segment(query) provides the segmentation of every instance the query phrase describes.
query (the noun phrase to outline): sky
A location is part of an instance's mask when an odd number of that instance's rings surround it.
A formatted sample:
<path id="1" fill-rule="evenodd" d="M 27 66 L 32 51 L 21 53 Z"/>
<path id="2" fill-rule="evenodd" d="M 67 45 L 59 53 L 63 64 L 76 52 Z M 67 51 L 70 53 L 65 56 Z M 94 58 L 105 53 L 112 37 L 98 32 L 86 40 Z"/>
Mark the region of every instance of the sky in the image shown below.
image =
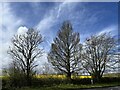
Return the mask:
<path id="1" fill-rule="evenodd" d="M 111 36 L 117 37 L 118 31 L 118 3 L 116 2 L 68 2 L 20 2 L 13 2 L 9 3 L 7 2 L 3 2 L 5 3 L 0 3 L 0 11 L 2 11 L 2 13 L 0 13 L 0 29 L 1 27 L 0 34 L 0 63 L 3 62 L 0 66 L 0 68 L 6 67 L 11 62 L 11 58 L 10 57 L 7 53 L 8 50 L 11 45 L 11 39 L 14 35 L 19 34 L 25 33 L 29 28 L 33 28 L 40 31 L 40 32 L 44 38 L 44 42 L 40 46 L 44 48 L 44 52 L 43 55 L 39 60 L 38 64 L 44 64 L 42 63 L 47 62 L 47 54 L 50 50 L 50 46 L 57 34 L 57 32 L 60 28 L 65 20 L 69 20 L 71 22 L 73 29 L 74 32 L 79 32 L 80 34 L 80 43 L 84 42 L 86 38 L 90 37 L 92 35 L 98 34 L 106 32 L 111 32 Z"/>

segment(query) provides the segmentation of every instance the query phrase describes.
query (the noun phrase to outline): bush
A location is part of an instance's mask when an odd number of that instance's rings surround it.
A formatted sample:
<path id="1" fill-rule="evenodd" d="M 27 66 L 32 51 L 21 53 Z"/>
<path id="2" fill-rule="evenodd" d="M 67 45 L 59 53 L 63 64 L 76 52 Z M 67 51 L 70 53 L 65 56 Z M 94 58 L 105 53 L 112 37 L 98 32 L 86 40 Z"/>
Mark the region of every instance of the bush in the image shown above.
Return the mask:
<path id="1" fill-rule="evenodd" d="M 2 88 L 4 88 L 4 90 L 9 90 L 9 88 L 16 88 L 20 88 L 26 85 L 26 79 L 24 74 L 18 71 L 12 70 L 14 71 L 9 72 L 9 76 L 7 75 L 2 78 Z M 12 89 L 12 90 L 13 90 L 14 89 Z"/>
<path id="2" fill-rule="evenodd" d="M 10 86 L 9 82 L 9 78 L 7 77 L 2 77 L 2 90 L 9 90 Z"/>
<path id="3" fill-rule="evenodd" d="M 38 87 L 45 86 L 49 86 L 63 84 L 71 84 L 69 83 L 74 84 L 90 84 L 91 83 L 91 79 L 89 78 L 85 78 L 79 79 L 81 78 L 75 78 L 70 81 L 67 79 L 54 78 L 50 77 L 52 78 L 33 78 L 32 83 L 33 86 L 38 86 L 36 87 L 40 86 Z"/>
<path id="4" fill-rule="evenodd" d="M 91 79 L 89 78 L 75 78 L 77 79 L 73 79 L 72 82 L 74 84 L 84 84 L 82 85 L 87 84 L 91 84 Z"/>
<path id="5" fill-rule="evenodd" d="M 120 83 L 120 77 L 102 77 L 101 79 L 101 83 L 107 83 L 116 82 Z"/>
<path id="6" fill-rule="evenodd" d="M 67 80 L 63 80 L 58 78 L 33 78 L 32 83 L 33 86 L 48 86 L 57 85 L 63 83 L 67 82 L 65 81 Z"/>

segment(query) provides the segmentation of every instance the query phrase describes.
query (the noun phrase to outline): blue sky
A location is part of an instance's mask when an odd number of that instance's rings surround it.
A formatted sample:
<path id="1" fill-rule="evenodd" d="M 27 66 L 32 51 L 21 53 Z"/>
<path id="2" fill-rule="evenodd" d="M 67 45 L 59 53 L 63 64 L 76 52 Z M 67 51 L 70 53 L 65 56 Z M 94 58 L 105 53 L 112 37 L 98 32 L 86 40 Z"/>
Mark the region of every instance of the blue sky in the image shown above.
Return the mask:
<path id="1" fill-rule="evenodd" d="M 118 16 L 117 3 L 104 3 L 106 2 L 96 3 L 93 2 L 89 3 L 69 3 L 56 3 L 52 2 L 52 3 L 47 2 L 43 3 L 42 2 L 40 3 L 10 3 L 10 5 L 12 9 L 15 16 L 24 20 L 24 24 L 22 24 L 28 27 L 28 28 L 32 27 L 36 27 L 37 24 L 45 18 L 49 18 L 50 17 L 55 19 L 56 20 L 52 22 L 55 22 L 49 30 L 53 30 L 51 32 L 54 30 L 57 31 L 60 27 L 63 21 L 66 20 L 70 20 L 73 25 L 75 31 L 77 31 L 83 34 L 86 32 L 91 32 L 95 33 L 102 30 L 103 29 L 112 25 L 117 25 Z M 59 8 L 60 10 L 61 8 L 60 13 L 59 12 Z M 59 13 L 59 17 L 57 17 L 57 16 Z"/>
<path id="2" fill-rule="evenodd" d="M 29 28 L 33 27 L 36 28 L 41 31 L 42 35 L 43 34 L 47 41 L 51 41 L 52 38 L 56 36 L 56 33 L 59 29 L 64 20 L 70 20 L 73 26 L 74 31 L 76 31 L 80 33 L 81 37 L 81 42 L 83 42 L 87 35 L 89 37 L 90 34 L 95 34 L 101 31 L 106 28 L 110 28 L 117 27 L 118 13 L 117 7 L 117 3 L 104 3 L 106 2 L 97 3 L 93 2 L 89 3 L 73 2 L 75 3 L 70 2 L 69 4 L 68 2 L 62 3 L 49 2 L 33 3 L 26 3 L 22 2 L 24 3 L 10 3 L 10 7 L 11 7 L 15 16 L 24 20 L 23 26 L 24 25 Z M 42 27 L 41 22 L 44 23 L 45 23 Z M 117 30 L 113 32 L 117 32 Z M 48 27 L 50 28 L 45 28 Z M 49 38 L 50 40 L 48 40 Z M 49 20 L 46 20 L 47 19 Z M 42 30 L 43 29 L 45 30 Z"/>
<path id="3" fill-rule="evenodd" d="M 27 28 L 34 28 L 40 31 L 44 38 L 44 42 L 42 45 L 43 49 L 44 47 L 45 52 L 40 62 L 42 62 L 42 63 L 47 61 L 47 52 L 48 52 L 50 48 L 50 44 L 52 43 L 55 36 L 56 36 L 57 32 L 60 28 L 63 22 L 63 21 L 68 20 L 72 23 L 73 29 L 75 32 L 79 32 L 80 34 L 80 42 L 83 43 L 86 38 L 90 36 L 95 34 L 99 34 L 105 32 L 111 32 L 113 36 L 116 36 L 118 32 L 118 4 L 115 2 L 106 2 L 108 3 L 102 2 L 76 2 L 33 2 L 29 3 L 27 2 L 23 2 L 21 3 L 0 3 L 0 9 L 3 13 L 0 14 L 1 19 L 0 20 L 0 24 L 2 29 L 0 32 L 1 33 L 0 37 L 0 41 L 2 45 L 2 46 L 0 49 L 0 60 L 3 60 L 6 64 L 8 61 L 8 59 L 6 51 L 8 50 L 9 45 L 11 45 L 11 41 L 10 41 L 14 34 L 16 34 L 20 32 L 24 32 Z M 4 55 L 2 54 L 3 52 L 4 54 Z M 3 66 L 5 65 L 4 63 Z"/>

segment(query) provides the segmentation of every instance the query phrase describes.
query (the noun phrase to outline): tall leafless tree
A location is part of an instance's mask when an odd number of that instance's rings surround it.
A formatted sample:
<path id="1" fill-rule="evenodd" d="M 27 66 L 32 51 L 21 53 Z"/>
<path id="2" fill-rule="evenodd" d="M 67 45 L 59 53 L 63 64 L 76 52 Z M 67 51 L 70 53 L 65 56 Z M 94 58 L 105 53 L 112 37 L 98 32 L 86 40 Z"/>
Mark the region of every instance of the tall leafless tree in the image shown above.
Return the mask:
<path id="1" fill-rule="evenodd" d="M 42 42 L 43 41 L 42 39 L 42 35 L 37 31 L 33 29 L 28 29 L 28 30 L 25 34 L 19 35 L 15 35 L 12 39 L 12 47 L 11 45 L 9 52 L 8 50 L 8 55 L 9 53 L 12 57 L 14 61 L 15 63 L 16 61 L 16 66 L 17 64 L 19 68 L 23 71 L 26 76 L 28 86 L 31 82 L 30 77 L 32 76 L 34 69 L 37 65 L 35 62 L 36 62 L 36 58 L 37 58 L 41 56 L 43 52 L 42 53 L 42 49 L 39 48 L 39 46 Z"/>
<path id="2" fill-rule="evenodd" d="M 60 30 L 58 32 L 58 36 L 54 39 L 54 43 L 51 44 L 51 49 L 48 55 L 48 59 L 50 63 L 54 66 L 54 68 L 62 73 L 65 73 L 67 75 L 68 79 L 72 80 L 71 79 L 71 74 L 75 72 L 80 70 L 79 66 L 78 65 L 80 61 L 80 55 L 81 49 L 80 38 L 79 33 L 73 32 L 73 29 L 71 23 L 69 21 L 65 21 L 62 26 Z"/>
<path id="3" fill-rule="evenodd" d="M 98 81 L 100 81 L 101 78 L 107 66 L 109 66 L 112 58 L 113 53 L 112 50 L 115 45 L 115 39 L 109 34 L 105 33 L 103 34 L 91 36 L 88 40 L 87 38 L 83 47 L 82 58 L 82 64 L 83 66 L 91 76 L 93 76 L 94 79 Z"/>

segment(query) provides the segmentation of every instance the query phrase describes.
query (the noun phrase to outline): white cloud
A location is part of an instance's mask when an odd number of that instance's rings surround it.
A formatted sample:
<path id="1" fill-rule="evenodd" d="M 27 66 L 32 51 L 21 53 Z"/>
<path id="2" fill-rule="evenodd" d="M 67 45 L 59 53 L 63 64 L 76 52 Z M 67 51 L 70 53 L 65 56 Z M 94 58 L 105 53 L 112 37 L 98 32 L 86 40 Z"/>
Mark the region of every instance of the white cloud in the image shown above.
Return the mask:
<path id="1" fill-rule="evenodd" d="M 23 21 L 15 16 L 12 11 L 14 11 L 10 8 L 10 4 L 8 3 L 4 3 L 0 5 L 3 5 L 1 6 L 2 8 L 1 9 L 2 13 L 0 13 L 0 16 L 3 16 L 1 17 L 0 18 L 0 22 L 2 30 L 0 30 L 0 39 L 4 40 L 2 41 L 5 42 L 9 41 L 11 37 L 15 34 L 18 27 L 22 22 L 23 24 Z"/>
<path id="2" fill-rule="evenodd" d="M 17 34 L 20 35 L 25 34 L 28 30 L 28 28 L 24 26 L 20 26 L 17 31 Z"/>
<path id="3" fill-rule="evenodd" d="M 19 18 L 15 16 L 12 9 L 11 8 L 9 3 L 0 3 L 0 11 L 3 13 L 0 13 L 0 26 L 1 24 L 0 29 L 1 27 L 0 34 L 0 64 L 3 64 L 1 65 L 0 65 L 0 69 L 5 66 L 8 66 L 8 64 L 11 60 L 8 55 L 7 52 L 9 48 L 9 47 L 11 44 L 11 38 L 12 38 L 14 34 L 16 34 L 18 28 L 22 23 L 23 25 L 23 23 L 22 19 Z"/>

